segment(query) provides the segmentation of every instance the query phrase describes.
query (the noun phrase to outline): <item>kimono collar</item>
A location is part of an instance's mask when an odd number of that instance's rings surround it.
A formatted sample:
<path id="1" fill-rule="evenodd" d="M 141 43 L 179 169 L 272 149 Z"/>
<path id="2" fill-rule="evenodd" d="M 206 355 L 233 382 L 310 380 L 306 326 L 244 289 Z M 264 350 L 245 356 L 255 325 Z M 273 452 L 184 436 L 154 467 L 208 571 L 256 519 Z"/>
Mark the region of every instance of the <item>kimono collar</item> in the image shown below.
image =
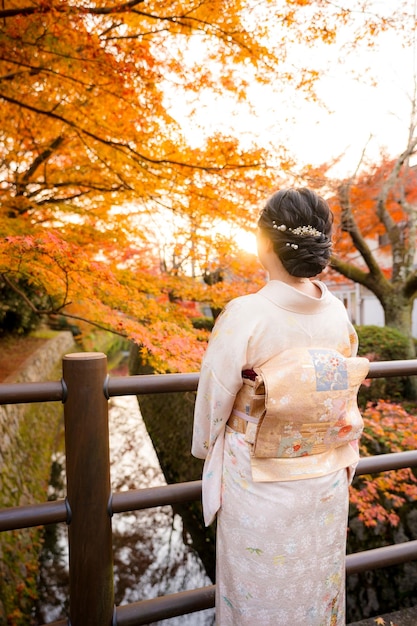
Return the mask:
<path id="1" fill-rule="evenodd" d="M 282 308 L 296 313 L 309 314 L 313 314 L 318 312 L 330 304 L 330 293 L 325 284 L 317 280 L 312 281 L 321 289 L 321 298 L 315 298 L 285 283 L 278 280 L 271 280 L 257 293 Z"/>

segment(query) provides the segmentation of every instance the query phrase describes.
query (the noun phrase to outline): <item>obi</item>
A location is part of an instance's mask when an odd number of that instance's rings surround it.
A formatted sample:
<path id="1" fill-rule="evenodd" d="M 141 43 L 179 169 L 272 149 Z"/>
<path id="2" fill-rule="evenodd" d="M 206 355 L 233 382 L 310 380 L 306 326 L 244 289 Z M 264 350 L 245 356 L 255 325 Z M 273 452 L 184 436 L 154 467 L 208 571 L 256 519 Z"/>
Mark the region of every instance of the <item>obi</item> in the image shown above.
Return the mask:
<path id="1" fill-rule="evenodd" d="M 241 389 L 238 394 L 228 423 L 230 427 L 245 433 L 245 439 L 251 448 L 252 469 L 273 466 L 261 460 L 279 459 L 278 465 L 295 477 L 302 477 L 319 472 L 326 462 L 330 469 L 337 465 L 350 464 L 358 454 L 351 455 L 352 449 L 341 451 L 343 446 L 359 439 L 363 428 L 363 421 L 357 405 L 357 393 L 370 368 L 367 358 L 355 357 L 346 358 L 336 350 L 324 348 L 293 348 L 280 353 L 255 369 L 252 379 L 245 378 Z M 289 465 L 283 461 L 290 459 L 299 461 Z"/>

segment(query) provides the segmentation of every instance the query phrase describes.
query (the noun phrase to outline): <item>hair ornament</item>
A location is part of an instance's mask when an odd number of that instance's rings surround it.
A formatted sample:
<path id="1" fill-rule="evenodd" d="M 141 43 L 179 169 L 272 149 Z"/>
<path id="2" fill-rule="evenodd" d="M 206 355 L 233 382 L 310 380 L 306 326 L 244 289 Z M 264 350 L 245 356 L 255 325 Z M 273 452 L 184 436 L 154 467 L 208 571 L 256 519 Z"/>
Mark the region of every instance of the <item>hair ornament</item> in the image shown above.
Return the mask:
<path id="1" fill-rule="evenodd" d="M 317 237 L 321 236 L 323 233 L 312 226 L 308 225 L 300 226 L 294 229 L 288 227 L 284 224 L 278 225 L 274 219 L 272 222 L 272 227 L 277 230 L 284 232 L 288 230 L 290 232 L 294 235 L 302 237 L 309 237 L 307 236 Z"/>
<path id="2" fill-rule="evenodd" d="M 297 244 L 287 242 L 286 245 L 287 246 L 291 247 L 295 250 L 299 249 Z"/>
<path id="3" fill-rule="evenodd" d="M 282 224 L 278 226 L 274 220 L 272 223 L 273 224 L 273 228 L 281 231 L 284 232 L 287 230 L 287 226 L 284 224 Z"/>
<path id="4" fill-rule="evenodd" d="M 301 237 L 308 237 L 306 236 L 318 237 L 322 235 L 323 233 L 310 225 L 304 225 L 306 226 L 301 226 L 294 229 L 289 228 L 288 230 L 292 232 L 292 234 L 297 235 Z"/>

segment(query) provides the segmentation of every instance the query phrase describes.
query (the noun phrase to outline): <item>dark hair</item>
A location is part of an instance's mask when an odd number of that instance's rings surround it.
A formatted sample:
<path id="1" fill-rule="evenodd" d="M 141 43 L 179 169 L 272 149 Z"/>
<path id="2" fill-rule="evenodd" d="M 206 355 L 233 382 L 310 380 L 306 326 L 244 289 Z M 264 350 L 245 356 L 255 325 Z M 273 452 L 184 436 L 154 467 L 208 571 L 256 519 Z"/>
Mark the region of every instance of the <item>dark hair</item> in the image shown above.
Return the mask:
<path id="1" fill-rule="evenodd" d="M 331 253 L 331 237 L 333 221 L 333 215 L 326 201 L 312 190 L 305 188 L 298 189 L 284 189 L 273 194 L 268 200 L 258 220 L 258 226 L 272 241 L 274 251 L 281 261 L 284 267 L 292 276 L 301 277 L 312 277 L 317 275 L 329 264 Z"/>

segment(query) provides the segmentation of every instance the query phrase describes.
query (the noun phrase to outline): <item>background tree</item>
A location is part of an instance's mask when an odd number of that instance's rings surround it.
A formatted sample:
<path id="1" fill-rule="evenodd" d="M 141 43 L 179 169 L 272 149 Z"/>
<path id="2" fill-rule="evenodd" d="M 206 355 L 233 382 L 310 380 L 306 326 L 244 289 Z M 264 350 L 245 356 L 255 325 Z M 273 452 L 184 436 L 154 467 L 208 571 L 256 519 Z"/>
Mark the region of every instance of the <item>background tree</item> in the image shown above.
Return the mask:
<path id="1" fill-rule="evenodd" d="M 389 15 L 371 10 L 358 14 L 350 3 L 348 9 L 321 1 L 262 2 L 251 4 L 238 0 L 225 3 L 217 0 L 152 2 L 143 0 L 81 2 L 10 0 L 0 10 L 0 270 L 4 282 L 39 315 L 57 313 L 84 319 L 134 339 L 157 369 L 183 370 L 197 367 L 202 352 L 201 333 L 193 328 L 190 316 L 179 303 L 185 299 L 209 300 L 216 294 L 215 309 L 231 294 L 226 280 L 213 289 L 195 280 L 192 292 L 183 246 L 175 252 L 175 262 L 182 259 L 175 272 L 161 271 L 156 241 L 149 238 L 149 218 L 162 209 L 179 217 L 180 230 L 185 220 L 193 218 L 197 235 L 204 233 L 210 263 L 237 258 L 224 250 L 224 240 L 216 236 L 227 219 L 243 227 L 253 222 L 254 212 L 277 179 L 293 164 L 277 136 L 270 139 L 274 158 L 267 168 L 267 150 L 257 148 L 256 141 L 244 146 L 233 136 L 212 135 L 199 147 L 191 146 L 171 113 L 171 104 L 181 93 L 197 106 L 202 93 L 229 94 L 238 105 L 244 103 L 249 84 L 283 85 L 301 96 L 313 97 L 312 86 L 319 73 L 308 50 L 322 43 L 331 53 L 340 29 L 350 28 L 348 48 L 370 43 L 379 31 L 401 27 L 406 42 L 408 21 L 407 2 L 398 2 Z M 203 274 L 207 265 L 194 244 L 187 251 L 189 262 Z M 26 283 L 49 304 L 40 307 L 18 286 Z M 178 297 L 167 301 L 159 296 L 176 292 Z"/>
<path id="2" fill-rule="evenodd" d="M 385 159 L 378 166 L 370 167 L 359 175 L 340 182 L 331 206 L 336 214 L 339 226 L 335 245 L 336 253 L 332 259 L 331 267 L 344 276 L 364 286 L 377 297 L 384 311 L 386 325 L 395 328 L 408 337 L 407 357 L 415 358 L 415 347 L 412 335 L 412 312 L 417 293 L 416 249 L 417 221 L 417 170 L 410 165 L 410 157 L 414 154 L 417 143 L 417 138 L 413 137 L 405 151 L 395 160 Z"/>
<path id="3" fill-rule="evenodd" d="M 88 320 L 134 338 L 154 360 L 157 367 L 186 368 L 180 353 L 188 353 L 191 364 L 198 361 L 201 351 L 187 315 L 173 302 L 158 301 L 160 294 L 183 291 L 180 270 L 174 276 L 158 270 L 152 244 L 146 233 L 148 221 L 160 208 L 186 218 L 190 204 L 198 202 L 200 216 L 212 225 L 223 220 L 233 202 L 236 218 L 246 222 L 250 212 L 243 210 L 244 199 L 255 202 L 257 184 L 247 184 L 262 176 L 262 151 L 241 152 L 234 138 L 214 137 L 201 149 L 191 149 L 185 142 L 178 124 L 168 114 L 163 87 L 176 82 L 179 88 L 197 90 L 217 85 L 217 77 L 205 67 L 182 63 L 189 38 L 196 34 L 205 46 L 215 41 L 212 57 L 222 63 L 222 78 L 230 91 L 242 91 L 244 82 L 235 69 L 245 59 L 270 65 L 275 57 L 259 43 L 259 26 L 250 33 L 243 28 L 240 2 L 231 3 L 227 11 L 215 3 L 161 3 L 155 7 L 143 2 L 111 3 L 102 1 L 91 5 L 53 1 L 42 3 L 12 2 L 0 12 L 2 36 L 0 42 L 1 162 L 0 270 L 8 286 L 24 299 L 31 300 L 18 286 L 22 278 L 49 297 L 49 306 L 32 306 L 40 314 L 59 312 Z M 165 339 L 174 333 L 193 345 L 192 351 L 177 348 Z"/>

